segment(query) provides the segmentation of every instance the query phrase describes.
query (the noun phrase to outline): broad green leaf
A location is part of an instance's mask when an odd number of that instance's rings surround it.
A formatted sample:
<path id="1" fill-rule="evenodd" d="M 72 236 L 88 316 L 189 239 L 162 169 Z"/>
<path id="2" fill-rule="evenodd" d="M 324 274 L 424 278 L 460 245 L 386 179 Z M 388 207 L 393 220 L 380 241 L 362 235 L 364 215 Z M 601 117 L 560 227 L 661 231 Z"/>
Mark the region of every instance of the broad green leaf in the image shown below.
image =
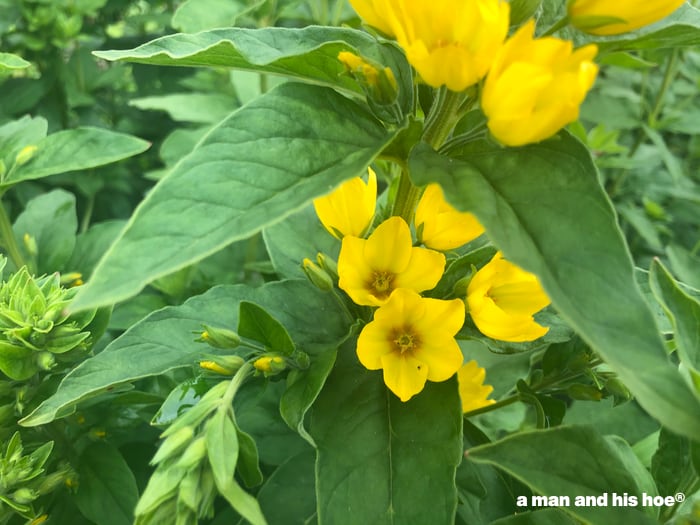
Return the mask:
<path id="1" fill-rule="evenodd" d="M 237 18 L 256 8 L 262 3 L 258 0 L 251 5 L 244 0 L 187 0 L 179 5 L 172 18 L 172 26 L 178 30 L 189 33 L 194 33 L 214 28 L 234 26 Z"/>
<path id="2" fill-rule="evenodd" d="M 21 250 L 27 255 L 23 239 L 25 235 L 31 236 L 35 241 L 38 249 L 35 272 L 39 274 L 46 274 L 58 271 L 64 271 L 70 269 L 65 266 L 72 255 L 76 242 L 77 220 L 74 195 L 63 190 L 55 190 L 38 196 L 28 202 L 25 209 L 17 218 L 13 226 L 13 231 Z"/>
<path id="3" fill-rule="evenodd" d="M 685 489 L 684 483 L 698 475 L 695 471 L 692 461 L 692 445 L 689 439 L 674 434 L 662 427 L 658 441 L 658 447 L 652 458 L 651 473 L 658 488 L 658 493 L 662 496 L 673 495 L 679 491 Z"/>
<path id="4" fill-rule="evenodd" d="M 314 466 L 315 457 L 310 449 L 291 458 L 277 468 L 270 476 L 257 494 L 257 498 L 268 521 L 269 525 L 310 525 L 315 524 L 316 504 Z"/>
<path id="5" fill-rule="evenodd" d="M 272 27 L 257 29 L 235 28 L 215 29 L 194 34 L 177 34 L 160 38 L 130 50 L 115 50 L 94 52 L 98 57 L 108 60 L 120 60 L 158 65 L 227 67 L 276 74 L 340 88 L 350 92 L 361 93 L 361 87 L 345 73 L 345 67 L 336 59 L 340 51 L 351 51 L 391 68 L 399 86 L 406 86 L 399 92 L 399 104 L 405 114 L 411 113 L 413 105 L 412 79 L 412 71 L 398 47 L 390 42 L 381 42 L 364 32 L 346 28 L 310 26 L 299 29 Z"/>
<path id="6" fill-rule="evenodd" d="M 151 145 L 147 142 L 132 136 L 99 128 L 86 127 L 60 131 L 50 135 L 36 143 L 37 149 L 32 158 L 26 163 L 17 167 L 9 173 L 7 177 L 0 182 L 0 187 L 7 187 L 24 180 L 36 179 L 69 171 L 82 170 L 118 161 L 145 151 Z"/>
<path id="7" fill-rule="evenodd" d="M 212 93 L 174 93 L 166 95 L 139 98 L 130 100 L 129 105 L 144 110 L 166 111 L 173 120 L 178 121 L 201 123 L 215 123 L 220 121 L 236 108 L 236 100 L 227 95 Z"/>
<path id="8" fill-rule="evenodd" d="M 254 301 L 268 310 L 294 333 L 297 346 L 311 355 L 313 361 L 315 353 L 345 336 L 346 329 L 339 306 L 330 296 L 323 294 L 305 281 L 281 281 L 254 288 L 241 285 L 215 287 L 204 294 L 191 298 L 182 305 L 165 308 L 150 315 L 132 327 L 98 354 L 80 364 L 64 378 L 53 396 L 46 400 L 21 423 L 27 427 L 51 422 L 82 400 L 95 396 L 117 385 L 166 372 L 173 369 L 193 365 L 204 355 L 211 352 L 211 347 L 195 341 L 194 333 L 201 332 L 203 323 L 225 327 L 236 327 L 238 320 L 238 303 L 243 300 Z M 320 311 L 323 316 L 323 323 L 318 323 Z M 306 309 L 297 308 L 297 304 L 304 304 Z"/>
<path id="9" fill-rule="evenodd" d="M 664 308 L 674 327 L 675 339 L 681 362 L 689 368 L 696 379 L 700 384 L 700 302 L 687 294 L 678 286 L 668 271 L 656 258 L 652 263 L 649 276 L 652 290 L 658 301 Z"/>
<path id="10" fill-rule="evenodd" d="M 81 455 L 78 470 L 80 482 L 75 498 L 76 503 L 82 514 L 95 523 L 102 525 L 129 525 L 133 523 L 134 509 L 138 499 L 138 491 L 135 478 L 119 451 L 113 446 L 106 443 L 98 442 L 90 445 Z"/>
<path id="11" fill-rule="evenodd" d="M 483 142 L 476 143 L 458 159 L 441 157 L 425 145 L 416 146 L 410 160 L 411 175 L 418 184 L 437 181 L 444 187 L 446 196 L 457 208 L 475 213 L 493 241 L 511 261 L 538 276 L 558 313 L 611 367 L 649 413 L 671 429 L 688 436 L 700 436 L 700 402 L 687 385 L 677 369 L 669 360 L 652 315 L 634 281 L 633 266 L 622 236 L 616 224 L 613 208 L 599 184 L 596 169 L 587 150 L 570 135 L 563 133 L 553 139 L 523 148 L 502 148 Z"/>
<path id="12" fill-rule="evenodd" d="M 307 207 L 288 217 L 284 220 L 264 230 L 263 234 L 266 246 L 276 272 L 285 277 L 292 278 L 305 277 L 302 267 L 303 258 L 308 258 L 315 262 L 317 253 L 321 252 L 337 260 L 341 243 L 326 231 L 321 224 L 312 205 Z"/>
<path id="13" fill-rule="evenodd" d="M 353 351 L 339 352 L 337 362 L 314 406 L 309 431 L 317 446 L 316 487 L 318 502 L 318 522 L 324 525 L 347 524 L 349 515 L 354 523 L 378 525 L 385 524 L 427 523 L 438 525 L 454 523 L 457 502 L 455 471 L 462 458 L 461 409 L 455 378 L 441 383 L 428 382 L 422 392 L 404 404 L 384 386 L 381 371 L 369 371 L 360 365 Z"/>
<path id="14" fill-rule="evenodd" d="M 232 507 L 252 525 L 266 525 L 267 523 L 263 515 L 257 500 L 252 496 L 244 491 L 234 480 L 224 486 L 217 486 L 219 492 L 229 503 Z"/>
<path id="15" fill-rule="evenodd" d="M 37 144 L 40 141 L 46 136 L 48 128 L 48 123 L 45 118 L 25 116 L 20 119 L 8 122 L 0 127 L 0 160 L 4 160 L 5 165 L 8 169 L 14 164 L 16 155 L 23 147 Z"/>
<path id="16" fill-rule="evenodd" d="M 246 238 L 307 205 L 315 197 L 328 191 L 343 180 L 360 174 L 393 136 L 361 106 L 327 88 L 288 83 L 280 86 L 235 112 L 210 132 L 193 152 L 182 160 L 149 194 L 136 211 L 122 234 L 100 262 L 91 280 L 77 296 L 73 307 L 79 309 L 114 302 L 134 295 L 149 282 L 209 255 L 236 240 Z"/>
<path id="17" fill-rule="evenodd" d="M 571 426 L 538 431 L 530 431 L 512 435 L 497 442 L 469 449 L 466 454 L 469 460 L 494 465 L 528 485 L 537 495 L 569 497 L 569 504 L 560 506 L 563 510 L 593 525 L 607 525 L 614 523 L 656 524 L 645 512 L 641 500 L 641 492 L 632 474 L 628 472 L 616 446 L 607 441 L 594 428 L 586 426 Z M 614 506 L 612 501 L 613 493 L 635 495 L 640 498 L 636 507 Z M 607 493 L 608 506 L 576 506 L 576 498 L 589 496 L 600 497 Z"/>
<path id="18" fill-rule="evenodd" d="M 295 351 L 295 346 L 286 329 L 278 320 L 273 317 L 263 308 L 254 303 L 246 301 L 241 301 L 239 308 L 239 315 L 238 334 L 242 337 L 248 338 L 261 343 L 266 346 L 269 350 L 287 355 L 291 355 Z"/>
<path id="19" fill-rule="evenodd" d="M 525 512 L 512 516 L 507 517 L 491 522 L 491 525 L 577 525 L 577 522 L 561 510 L 554 508 L 547 508 L 542 510 Z"/>
<path id="20" fill-rule="evenodd" d="M 260 469 L 258 452 L 255 440 L 250 435 L 236 427 L 238 444 L 239 444 L 239 455 L 238 462 L 236 466 L 236 470 L 247 487 L 254 487 L 260 485 L 263 480 L 263 475 Z"/>
<path id="21" fill-rule="evenodd" d="M 318 396 L 330 373 L 336 360 L 337 351 L 334 347 L 320 352 L 311 358 L 310 366 L 305 370 L 291 370 L 287 378 L 287 388 L 280 400 L 280 413 L 287 424 L 312 445 L 315 443 L 305 428 L 304 423 L 307 412 Z M 345 351 L 353 351 L 347 347 Z"/>
<path id="22" fill-rule="evenodd" d="M 10 70 L 23 69 L 29 67 L 31 63 L 14 54 L 0 52 L 0 72 Z"/>
<path id="23" fill-rule="evenodd" d="M 670 244 L 666 249 L 666 254 L 669 260 L 670 265 L 675 275 L 678 275 L 681 281 L 694 288 L 700 290 L 700 274 L 697 270 L 700 265 L 700 257 L 692 254 L 682 247 L 676 244 Z"/>
<path id="24" fill-rule="evenodd" d="M 94 224 L 85 232 L 78 234 L 75 243 L 75 247 L 69 261 L 65 266 L 67 270 L 81 272 L 83 280 L 87 281 L 90 277 L 95 266 L 102 255 L 117 236 L 126 223 L 122 220 L 110 220 Z"/>

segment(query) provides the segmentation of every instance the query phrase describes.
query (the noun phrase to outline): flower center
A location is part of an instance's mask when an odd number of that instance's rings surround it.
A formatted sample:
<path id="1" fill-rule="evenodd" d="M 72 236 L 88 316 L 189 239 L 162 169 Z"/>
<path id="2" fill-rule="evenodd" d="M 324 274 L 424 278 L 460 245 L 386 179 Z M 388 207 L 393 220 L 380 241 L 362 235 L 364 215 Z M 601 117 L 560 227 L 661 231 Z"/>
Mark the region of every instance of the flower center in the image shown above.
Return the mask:
<path id="1" fill-rule="evenodd" d="M 409 331 L 406 331 L 404 328 L 404 331 L 397 332 L 394 337 L 392 341 L 396 350 L 403 354 L 406 352 L 411 352 L 417 348 L 419 344 L 419 340 L 417 336 Z"/>
<path id="2" fill-rule="evenodd" d="M 391 284 L 394 278 L 394 274 L 387 272 L 375 272 L 373 275 L 373 280 L 371 283 L 371 287 L 375 292 L 377 296 L 382 297 L 387 296 L 391 290 Z"/>

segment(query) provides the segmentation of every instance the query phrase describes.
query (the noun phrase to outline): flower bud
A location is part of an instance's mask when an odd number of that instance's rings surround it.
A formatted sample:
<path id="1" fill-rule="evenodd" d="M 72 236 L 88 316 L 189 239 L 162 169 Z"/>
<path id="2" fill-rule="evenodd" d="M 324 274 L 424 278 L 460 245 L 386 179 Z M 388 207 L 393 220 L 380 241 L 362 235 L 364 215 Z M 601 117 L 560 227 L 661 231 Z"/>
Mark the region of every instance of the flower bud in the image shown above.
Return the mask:
<path id="1" fill-rule="evenodd" d="M 391 68 L 375 64 L 368 60 L 353 53 L 344 51 L 338 54 L 338 60 L 345 66 L 348 73 L 358 82 L 365 92 L 368 97 L 379 104 L 386 105 L 393 103 L 397 95 L 397 83 L 395 77 Z"/>
<path id="2" fill-rule="evenodd" d="M 49 352 L 41 352 L 35 355 L 35 361 L 37 365 L 41 370 L 48 371 L 56 366 L 56 362 L 55 358 L 53 354 Z"/>
<path id="3" fill-rule="evenodd" d="M 286 363 L 283 357 L 277 356 L 263 356 L 254 361 L 253 365 L 255 369 L 263 373 L 267 377 L 271 375 L 274 375 L 286 369 Z"/>
<path id="4" fill-rule="evenodd" d="M 166 438 L 161 445 L 151 461 L 152 466 L 153 465 L 160 463 L 179 454 L 194 437 L 194 428 L 190 425 L 181 428 Z"/>
<path id="5" fill-rule="evenodd" d="M 30 256 L 35 257 L 38 253 L 38 249 L 36 239 L 28 233 L 23 234 L 23 243 L 27 252 Z"/>
<path id="6" fill-rule="evenodd" d="M 27 504 L 32 502 L 39 496 L 35 490 L 26 487 L 22 487 L 14 492 L 11 497 L 16 503 L 21 504 Z"/>
<path id="7" fill-rule="evenodd" d="M 323 253 L 319 252 L 316 258 L 319 265 L 331 278 L 335 282 L 337 282 L 339 277 L 337 263 L 334 259 Z"/>
<path id="8" fill-rule="evenodd" d="M 212 356 L 210 360 L 200 361 L 199 366 L 203 369 L 222 375 L 232 376 L 244 363 L 244 359 L 239 356 L 231 355 L 226 356 Z"/>
<path id="9" fill-rule="evenodd" d="M 307 258 L 305 258 L 302 263 L 302 268 L 310 282 L 323 291 L 329 291 L 333 289 L 333 282 L 329 275 L 320 267 Z"/>
<path id="10" fill-rule="evenodd" d="M 191 442 L 176 464 L 179 467 L 186 469 L 190 469 L 200 463 L 202 459 L 204 459 L 207 453 L 205 436 L 200 436 Z"/>
<path id="11" fill-rule="evenodd" d="M 214 348 L 223 349 L 233 349 L 238 347 L 241 342 L 240 336 L 234 331 L 222 328 L 215 328 L 207 325 L 203 325 L 204 331 L 201 332 L 199 341 L 205 342 Z"/>
<path id="12" fill-rule="evenodd" d="M 581 384 L 572 384 L 567 389 L 567 393 L 572 399 L 590 401 L 598 401 L 602 399 L 603 395 L 601 391 L 594 386 Z"/>
<path id="13" fill-rule="evenodd" d="M 23 165 L 30 161 L 34 156 L 38 148 L 36 145 L 28 145 L 21 149 L 17 154 L 15 160 L 16 164 L 19 166 Z"/>

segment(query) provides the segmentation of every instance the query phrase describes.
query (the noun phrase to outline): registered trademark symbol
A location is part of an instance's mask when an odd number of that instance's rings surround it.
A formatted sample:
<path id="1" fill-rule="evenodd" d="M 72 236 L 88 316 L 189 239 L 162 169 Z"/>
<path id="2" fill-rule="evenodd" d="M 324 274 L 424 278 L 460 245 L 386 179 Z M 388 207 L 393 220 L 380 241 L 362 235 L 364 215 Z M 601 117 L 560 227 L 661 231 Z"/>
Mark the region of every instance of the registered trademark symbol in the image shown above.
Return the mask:
<path id="1" fill-rule="evenodd" d="M 685 494 L 681 492 L 679 492 L 675 494 L 675 500 L 678 502 L 683 502 L 685 499 Z"/>

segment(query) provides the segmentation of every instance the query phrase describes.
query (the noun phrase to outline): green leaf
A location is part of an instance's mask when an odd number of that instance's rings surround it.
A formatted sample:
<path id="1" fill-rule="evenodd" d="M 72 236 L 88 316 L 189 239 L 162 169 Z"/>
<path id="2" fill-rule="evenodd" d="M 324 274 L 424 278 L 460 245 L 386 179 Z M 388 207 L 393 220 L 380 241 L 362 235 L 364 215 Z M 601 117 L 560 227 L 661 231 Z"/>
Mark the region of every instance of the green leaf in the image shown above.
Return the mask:
<path id="1" fill-rule="evenodd" d="M 318 396 L 330 373 L 336 360 L 337 351 L 334 347 L 320 352 L 316 355 L 311 357 L 309 369 L 303 370 L 291 370 L 287 378 L 287 388 L 280 400 L 280 412 L 285 422 L 310 444 L 315 445 L 314 441 L 306 430 L 304 424 L 306 414 Z M 353 351 L 347 347 L 346 350 Z"/>
<path id="2" fill-rule="evenodd" d="M 549 508 L 531 512 L 525 512 L 512 516 L 507 517 L 491 522 L 491 525 L 575 525 L 578 523 L 561 510 L 553 508 Z"/>
<path id="3" fill-rule="evenodd" d="M 340 242 L 327 232 L 320 222 L 312 205 L 307 207 L 288 217 L 283 221 L 265 229 L 263 233 L 265 244 L 276 272 L 280 275 L 289 278 L 295 278 L 306 277 L 302 268 L 302 262 L 305 257 L 314 260 L 317 253 L 321 252 L 336 260 L 340 249 Z"/>
<path id="4" fill-rule="evenodd" d="M 362 93 L 360 86 L 345 73 L 345 67 L 337 60 L 338 52 L 350 51 L 363 56 L 375 62 L 391 68 L 399 86 L 405 86 L 399 93 L 399 105 L 406 115 L 413 109 L 412 71 L 403 54 L 395 44 L 390 42 L 381 42 L 364 32 L 346 28 L 310 26 L 300 29 L 273 27 L 258 29 L 235 28 L 215 29 L 194 34 L 177 34 L 160 38 L 130 50 L 97 51 L 93 54 L 107 60 L 121 60 L 155 65 L 228 67 L 275 74 L 340 88 L 351 92 Z"/>
<path id="5" fill-rule="evenodd" d="M 235 99 L 227 95 L 214 93 L 174 93 L 172 94 L 132 99 L 128 105 L 144 110 L 166 111 L 173 120 L 178 121 L 201 123 L 215 123 L 220 121 L 236 108 Z"/>
<path id="6" fill-rule="evenodd" d="M 46 400 L 21 422 L 25 427 L 48 423 L 83 400 L 98 395 L 120 384 L 163 373 L 176 368 L 193 365 L 205 354 L 211 351 L 207 345 L 196 342 L 193 333 L 200 332 L 203 323 L 226 327 L 235 327 L 238 321 L 238 303 L 243 300 L 254 301 L 268 310 L 293 331 L 297 345 L 312 355 L 345 336 L 346 331 L 339 305 L 329 296 L 324 294 L 305 281 L 281 281 L 267 284 L 258 288 L 252 288 L 242 285 L 216 287 L 201 295 L 193 297 L 180 306 L 168 307 L 153 313 L 132 327 L 98 354 L 80 364 L 63 379 L 55 394 Z M 305 304 L 310 311 L 323 312 L 324 322 L 319 324 L 317 315 L 309 315 L 307 311 L 297 308 L 297 304 Z"/>
<path id="7" fill-rule="evenodd" d="M 134 295 L 149 282 L 209 255 L 236 240 L 246 238 L 310 203 L 313 198 L 346 179 L 360 174 L 392 137 L 364 108 L 327 88 L 288 83 L 280 86 L 235 112 L 209 133 L 192 153 L 183 159 L 149 194 L 138 208 L 125 229 L 97 267 L 91 281 L 78 294 L 73 307 L 78 309 L 114 302 Z"/>
<path id="8" fill-rule="evenodd" d="M 250 3 L 242 0 L 185 0 L 177 9 L 173 15 L 171 25 L 179 31 L 190 33 L 194 33 L 210 29 L 237 25 L 235 20 L 258 7 L 265 0 L 257 0 L 251 7 Z"/>
<path id="9" fill-rule="evenodd" d="M 227 500 L 232 507 L 252 525 L 266 525 L 267 523 L 263 515 L 257 500 L 252 496 L 244 491 L 235 481 L 232 481 L 225 486 L 217 486 L 221 495 Z"/>
<path id="10" fill-rule="evenodd" d="M 90 444 L 81 456 L 78 470 L 80 482 L 78 491 L 75 496 L 76 503 L 82 514 L 95 523 L 102 525 L 129 525 L 133 523 L 134 511 L 138 498 L 138 490 L 134 476 L 119 451 L 114 446 L 101 442 Z"/>
<path id="11" fill-rule="evenodd" d="M 560 506 L 563 510 L 593 525 L 607 525 L 611 523 L 623 523 L 650 524 L 657 523 L 644 513 L 641 500 L 641 492 L 633 475 L 628 472 L 616 446 L 607 441 L 594 428 L 586 426 L 556 427 L 548 430 L 524 432 L 510 436 L 494 443 L 473 448 L 467 451 L 467 458 L 472 461 L 494 465 L 523 482 L 539 495 L 548 496 L 569 497 L 569 504 Z M 589 506 L 575 505 L 576 497 L 594 496 L 599 497 L 605 494 L 608 501 L 606 506 Z M 621 496 L 625 493 L 639 497 L 638 506 L 614 506 L 612 501 L 613 493 Z"/>
<path id="12" fill-rule="evenodd" d="M 290 355 L 295 351 L 295 346 L 285 327 L 283 326 L 263 308 L 253 303 L 246 301 L 241 301 L 239 309 L 239 315 L 238 334 L 243 337 L 259 342 L 266 346 L 270 351 L 279 352 L 285 355 Z"/>
<path id="13" fill-rule="evenodd" d="M 658 301 L 664 308 L 674 327 L 676 345 L 682 363 L 690 369 L 696 381 L 700 384 L 700 302 L 687 294 L 680 288 L 668 271 L 656 258 L 652 263 L 649 276 L 652 290 Z"/>
<path id="14" fill-rule="evenodd" d="M 207 453 L 217 487 L 224 487 L 233 482 L 239 451 L 237 430 L 233 421 L 229 415 L 228 410 L 219 408 L 207 423 L 205 434 Z"/>
<path id="15" fill-rule="evenodd" d="M 151 145 L 147 142 L 132 136 L 99 128 L 86 127 L 61 131 L 48 136 L 36 144 L 38 149 L 27 163 L 14 169 L 8 177 L 0 182 L 0 187 L 5 187 L 13 185 L 21 181 L 41 178 L 69 171 L 82 170 L 118 161 L 145 151 Z"/>
<path id="16" fill-rule="evenodd" d="M 308 525 L 317 523 L 315 519 L 316 507 L 314 465 L 315 455 L 310 449 L 289 459 L 276 469 L 261 488 L 257 496 L 260 505 L 270 525 Z"/>
<path id="17" fill-rule="evenodd" d="M 337 363 L 313 408 L 310 433 L 317 445 L 316 479 L 318 503 L 318 521 L 324 525 L 347 524 L 350 514 L 354 523 L 381 524 L 427 523 L 438 525 L 454 523 L 457 501 L 455 473 L 462 456 L 462 413 L 455 378 L 441 383 L 428 382 L 422 392 L 404 404 L 384 386 L 381 371 L 368 371 L 359 364 L 353 351 L 339 352 Z"/>
<path id="18" fill-rule="evenodd" d="M 240 430 L 240 428 L 236 427 L 239 450 L 239 459 L 236 467 L 239 475 L 247 487 L 254 487 L 261 484 L 263 480 L 263 476 L 260 468 L 257 448 L 256 443 L 250 435 Z"/>
<path id="19" fill-rule="evenodd" d="M 418 185 L 436 181 L 443 186 L 446 196 L 457 208 L 475 213 L 493 241 L 511 261 L 538 276 L 558 313 L 611 367 L 649 413 L 671 429 L 688 436 L 700 436 L 700 403 L 669 359 L 652 315 L 634 281 L 633 267 L 622 236 L 616 224 L 613 208 L 599 184 L 597 173 L 588 151 L 570 135 L 563 133 L 549 141 L 520 148 L 502 148 L 483 142 L 476 143 L 458 159 L 449 159 L 438 155 L 426 145 L 416 146 L 410 159 L 411 174 Z"/>
<path id="20" fill-rule="evenodd" d="M 662 496 L 673 495 L 679 491 L 685 489 L 684 482 L 697 476 L 692 461 L 691 443 L 687 438 L 676 435 L 662 427 L 659 437 L 658 447 L 652 458 L 651 473 L 658 488 L 658 493 Z"/>
<path id="21" fill-rule="evenodd" d="M 26 61 L 20 57 L 14 54 L 0 52 L 0 72 L 10 70 L 23 69 L 28 67 L 32 64 Z"/>
<path id="22" fill-rule="evenodd" d="M 0 126 L 0 160 L 4 159 L 5 164 L 8 168 L 14 164 L 16 155 L 21 148 L 38 143 L 47 135 L 48 123 L 44 118 L 25 116 L 20 119 L 12 121 Z"/>
<path id="23" fill-rule="evenodd" d="M 23 246 L 22 240 L 25 234 L 30 235 L 36 242 L 38 248 L 37 261 L 35 271 L 39 274 L 46 274 L 54 272 L 67 270 L 66 265 L 72 254 L 76 242 L 77 220 L 74 194 L 61 190 L 55 190 L 41 195 L 29 201 L 25 209 L 17 218 L 13 226 L 13 231 L 19 245 Z"/>

